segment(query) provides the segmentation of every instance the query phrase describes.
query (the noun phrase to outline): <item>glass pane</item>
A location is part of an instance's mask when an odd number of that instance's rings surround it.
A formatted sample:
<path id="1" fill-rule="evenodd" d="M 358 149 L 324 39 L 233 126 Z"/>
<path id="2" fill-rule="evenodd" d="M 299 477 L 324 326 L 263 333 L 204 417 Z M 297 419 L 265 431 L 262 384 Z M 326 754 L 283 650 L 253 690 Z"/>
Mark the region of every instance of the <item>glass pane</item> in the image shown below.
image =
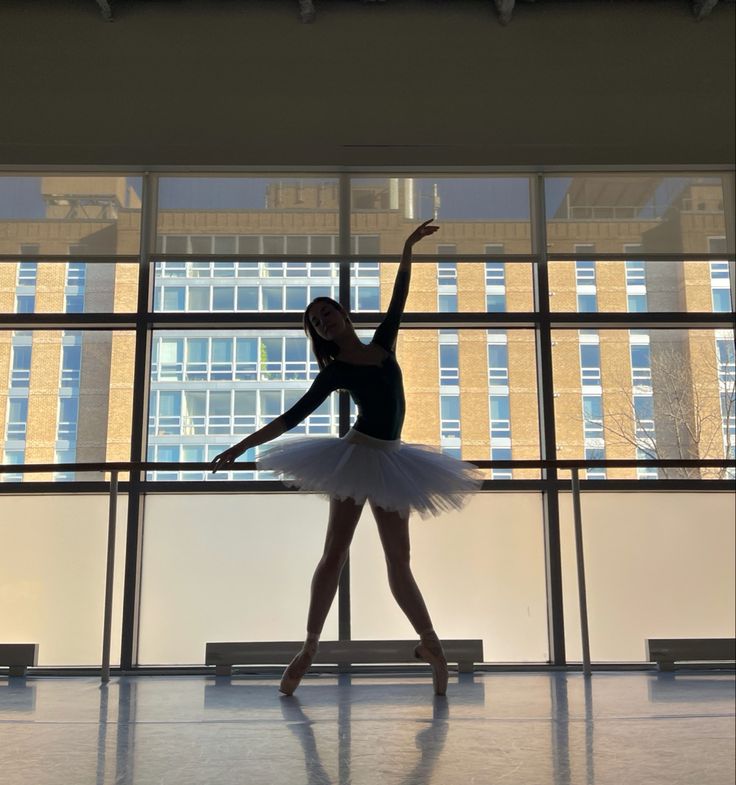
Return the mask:
<path id="1" fill-rule="evenodd" d="M 137 309 L 138 265 L 131 263 L 68 263 L 32 262 L 32 275 L 29 274 L 30 263 L 0 261 L 0 313 L 130 313 Z"/>
<path id="2" fill-rule="evenodd" d="M 488 277 L 486 262 L 460 262 L 456 265 L 457 275 L 456 284 L 449 284 L 442 279 L 442 271 L 437 264 L 417 262 L 412 265 L 410 289 L 405 308 L 405 312 L 508 312 L 533 311 L 532 265 L 524 263 L 501 263 L 505 269 L 503 278 Z M 398 263 L 377 262 L 373 263 L 353 263 L 351 273 L 351 308 L 356 311 L 370 311 L 379 310 L 385 312 L 389 306 L 398 268 Z M 363 264 L 372 265 L 363 270 Z"/>
<path id="3" fill-rule="evenodd" d="M 400 254 L 407 236 L 422 222 L 434 217 L 441 228 L 434 236 L 423 240 L 415 246 L 415 254 L 514 254 L 531 252 L 531 237 L 529 201 L 529 180 L 525 177 L 437 177 L 408 177 L 352 178 L 351 183 L 351 229 L 352 253 L 369 254 Z M 383 214 L 387 220 L 376 220 L 376 214 Z"/>
<path id="4" fill-rule="evenodd" d="M 6 463 L 93 463 L 130 460 L 130 451 L 135 335 L 127 331 L 77 331 L 37 330 L 0 333 L 0 378 L 5 377 L 7 386 L 0 386 L 0 422 Z M 56 480 L 101 480 L 102 474 L 95 472 L 29 474 L 23 478 L 25 482 Z M 21 481 L 22 474 L 5 474 L 4 481 Z M 8 407 L 8 402 L 24 398 L 25 406 Z"/>
<path id="5" fill-rule="evenodd" d="M 541 495 L 537 494 L 477 493 L 461 511 L 429 519 L 411 526 L 412 548 L 412 568 L 438 634 L 445 638 L 482 638 L 484 647 L 484 659 L 488 662 L 544 662 L 548 660 L 548 648 Z M 393 598 L 388 587 L 384 557 L 370 507 L 366 505 L 351 548 L 351 576 L 352 634 L 355 639 L 412 639 L 416 634 Z"/>
<path id="6" fill-rule="evenodd" d="M 319 371 L 309 341 L 302 331 L 224 330 L 190 331 L 156 331 L 153 339 L 150 389 L 152 394 L 149 414 L 148 453 L 151 461 L 195 460 L 186 456 L 201 454 L 206 462 L 227 447 L 266 424 L 287 409 L 306 392 Z M 298 435 L 337 435 L 337 396 L 333 395 L 317 410 L 280 439 L 288 439 Z M 203 471 L 180 472 L 151 472 L 151 479 L 227 480 L 228 474 L 214 475 Z M 183 412 L 170 405 L 169 396 L 180 394 L 184 390 L 187 401 L 192 393 L 207 400 L 206 410 Z M 275 479 L 270 472 L 239 471 L 228 473 L 235 479 Z M 240 461 L 254 461 L 261 447 L 243 454 Z"/>
<path id="7" fill-rule="evenodd" d="M 725 588 L 735 586 L 734 495 L 729 493 L 653 493 L 619 494 L 595 492 L 582 494 L 582 513 L 591 660 L 602 662 L 641 662 L 646 660 L 646 638 L 734 638 L 735 592 Z M 570 660 L 582 660 L 576 572 L 574 528 L 571 495 L 561 493 L 560 506 L 566 651 Z"/>
<path id="8" fill-rule="evenodd" d="M 226 270 L 221 267 L 224 263 L 197 261 L 168 261 L 155 263 L 154 311 L 203 311 L 222 312 L 245 311 L 303 311 L 314 297 L 324 295 L 338 299 L 339 265 L 335 263 L 313 262 L 227 263 L 231 266 Z"/>
<path id="9" fill-rule="evenodd" d="M 139 664 L 203 664 L 206 641 L 261 641 L 300 640 L 304 639 L 312 573 L 322 554 L 329 504 L 313 495 L 303 494 L 216 495 L 148 496 L 145 506 L 145 532 L 143 546 Z M 325 640 L 337 638 L 337 603 L 333 605 L 322 635 Z M 216 586 L 217 600 L 205 589 Z M 171 559 L 171 546 L 176 541 L 176 558 Z"/>
<path id="10" fill-rule="evenodd" d="M 566 261 L 549 263 L 550 310 L 561 312 L 719 312 L 731 310 L 728 262 L 688 261 L 649 261 L 633 260 L 629 261 L 591 261 L 589 274 L 583 279 L 579 268 L 580 262 Z"/>
<path id="11" fill-rule="evenodd" d="M 529 182 L 527 177 L 437 177 L 404 178 L 351 178 L 351 229 L 352 253 L 371 254 L 401 254 L 407 236 L 422 222 L 434 217 L 440 229 L 436 234 L 423 240 L 415 246 L 414 252 L 424 254 L 474 254 L 491 253 L 524 254 L 531 252 L 530 203 Z M 377 221 L 375 214 L 386 214 L 387 221 Z M 494 245 L 494 250 L 489 250 L 487 245 Z M 495 250 L 500 244 L 503 250 Z"/>
<path id="12" fill-rule="evenodd" d="M 0 254 L 85 255 L 137 255 L 139 251 L 141 204 L 141 177 L 87 176 L 62 175 L 58 176 L 0 176 Z"/>
<path id="13" fill-rule="evenodd" d="M 597 457 L 611 459 L 721 459 L 732 455 L 736 438 L 736 397 L 734 391 L 733 331 L 725 330 L 553 330 L 553 363 L 558 457 L 562 459 L 582 458 L 590 450 L 598 451 Z M 721 478 L 727 476 L 727 469 L 633 468 L 596 470 L 595 477 L 622 478 Z M 586 410 L 599 412 L 600 416 L 586 419 Z"/>
<path id="14" fill-rule="evenodd" d="M 337 178 L 321 177 L 287 178 L 273 177 L 162 177 L 159 182 L 158 227 L 157 248 L 159 252 L 187 255 L 205 254 L 250 255 L 310 254 L 321 255 L 337 253 L 337 216 L 339 201 L 339 186 Z"/>
<path id="15" fill-rule="evenodd" d="M 0 613 L 3 641 L 39 643 L 38 666 L 101 666 L 109 501 L 108 495 L 29 495 L 1 494 L 0 499 L 0 538 L 8 547 L 0 548 L 0 574 L 3 580 L 0 595 Z M 127 510 L 127 496 L 118 495 L 110 665 L 119 665 Z"/>
<path id="16" fill-rule="evenodd" d="M 513 459 L 537 459 L 539 453 L 534 333 L 528 330 L 491 331 L 459 330 L 455 348 L 440 361 L 440 331 L 403 330 L 398 337 L 397 355 L 403 374 L 407 411 L 401 438 L 408 442 L 418 442 L 444 448 L 460 448 L 464 460 L 489 460 L 493 448 L 513 448 Z M 223 383 L 229 396 L 245 390 L 257 392 L 258 410 L 250 417 L 220 414 L 215 422 L 211 417 L 193 432 L 193 424 L 162 410 L 153 397 L 149 420 L 149 452 L 152 460 L 164 460 L 157 448 L 171 445 L 176 440 L 180 446 L 206 446 L 208 459 L 288 409 L 309 387 L 319 371 L 308 340 L 301 331 L 253 331 L 210 332 L 198 331 L 158 331 L 154 336 L 151 390 L 222 390 Z M 299 435 L 337 435 L 337 394 L 330 395 L 325 405 L 280 438 L 287 439 Z M 182 355 L 190 358 L 184 366 L 160 362 L 161 350 L 175 335 L 186 343 Z M 455 385 L 460 415 L 451 422 L 441 416 L 441 392 L 448 393 L 448 385 Z M 505 418 L 491 418 L 491 396 L 502 396 Z M 196 341 L 197 352 L 203 352 L 203 341 L 208 341 L 207 360 L 192 360 L 188 341 Z M 240 479 L 275 479 L 268 473 L 242 470 L 233 475 Z M 513 478 L 538 478 L 538 470 L 514 470 Z M 199 473 L 195 479 L 220 480 L 228 475 Z M 372 338 L 373 331 L 359 330 L 358 335 L 365 344 Z M 242 456 L 241 461 L 253 461 L 261 447 Z M 176 475 L 153 473 L 154 479 L 173 479 Z M 498 347 L 504 350 L 491 355 L 489 350 Z M 353 403 L 353 421 L 357 413 Z"/>
<path id="17" fill-rule="evenodd" d="M 724 177 L 717 175 L 690 176 L 647 174 L 608 174 L 545 178 L 548 252 L 553 253 L 575 252 L 575 245 L 582 243 L 595 243 L 595 250 L 602 253 L 622 253 L 624 244 L 637 244 L 642 253 L 716 253 L 735 250 L 724 246 L 726 236 L 733 236 L 733 230 L 727 232 L 726 221 L 733 222 L 733 216 L 727 214 L 724 205 Z"/>

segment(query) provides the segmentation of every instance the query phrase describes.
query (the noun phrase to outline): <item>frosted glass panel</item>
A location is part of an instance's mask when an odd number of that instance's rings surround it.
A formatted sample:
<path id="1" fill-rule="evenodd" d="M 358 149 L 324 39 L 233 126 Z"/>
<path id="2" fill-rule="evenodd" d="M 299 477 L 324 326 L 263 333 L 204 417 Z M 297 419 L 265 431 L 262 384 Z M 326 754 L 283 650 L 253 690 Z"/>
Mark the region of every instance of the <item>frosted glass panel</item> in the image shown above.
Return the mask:
<path id="1" fill-rule="evenodd" d="M 410 521 L 413 572 L 425 599 L 436 630 L 441 638 L 483 638 L 485 660 L 489 662 L 548 661 L 548 650 L 541 495 L 532 493 L 479 493 L 462 510 L 425 521 L 417 519 Z M 352 637 L 356 639 L 412 639 L 416 634 L 392 597 L 388 586 L 384 559 L 373 516 L 366 505 L 351 550 Z"/>
<path id="2" fill-rule="evenodd" d="M 204 664 L 205 642 L 295 640 L 304 639 L 312 573 L 322 555 L 329 506 L 319 496 L 304 494 L 267 494 L 259 495 L 148 495 L 145 506 L 139 664 Z M 323 631 L 323 639 L 337 638 L 337 604 L 336 600 Z"/>
<path id="3" fill-rule="evenodd" d="M 2 642 L 39 643 L 38 666 L 100 666 L 102 650 L 109 498 L 105 495 L 85 495 L 29 496 L 3 495 L 0 499 L 0 539 L 6 547 L 0 548 L 0 633 Z M 111 665 L 119 665 L 127 505 L 127 497 L 118 496 L 115 572 L 112 622 Z"/>
<path id="4" fill-rule="evenodd" d="M 591 655 L 592 661 L 645 661 L 647 638 L 734 637 L 734 554 L 734 495 L 727 493 L 644 493 L 626 494 L 582 493 L 582 513 Z M 579 618 L 572 505 L 570 494 L 561 494 L 560 505 L 564 603 L 567 658 L 572 661 L 582 659 Z"/>

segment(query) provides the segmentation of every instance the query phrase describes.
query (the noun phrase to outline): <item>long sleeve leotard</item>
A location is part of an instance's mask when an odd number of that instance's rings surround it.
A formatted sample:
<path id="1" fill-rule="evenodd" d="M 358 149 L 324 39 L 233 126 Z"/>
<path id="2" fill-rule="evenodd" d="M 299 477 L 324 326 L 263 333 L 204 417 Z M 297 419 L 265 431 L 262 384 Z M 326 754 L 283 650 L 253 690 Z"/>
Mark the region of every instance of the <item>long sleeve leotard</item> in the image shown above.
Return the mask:
<path id="1" fill-rule="evenodd" d="M 320 371 L 309 389 L 281 418 L 288 430 L 294 427 L 317 408 L 336 389 L 347 389 L 358 408 L 358 416 L 353 429 L 377 438 L 391 440 L 399 438 L 405 415 L 405 402 L 402 373 L 395 356 L 395 345 L 401 318 L 409 287 L 409 268 L 399 268 L 392 296 L 386 316 L 376 330 L 372 341 L 386 350 L 389 354 L 380 365 L 362 365 L 335 360 Z"/>

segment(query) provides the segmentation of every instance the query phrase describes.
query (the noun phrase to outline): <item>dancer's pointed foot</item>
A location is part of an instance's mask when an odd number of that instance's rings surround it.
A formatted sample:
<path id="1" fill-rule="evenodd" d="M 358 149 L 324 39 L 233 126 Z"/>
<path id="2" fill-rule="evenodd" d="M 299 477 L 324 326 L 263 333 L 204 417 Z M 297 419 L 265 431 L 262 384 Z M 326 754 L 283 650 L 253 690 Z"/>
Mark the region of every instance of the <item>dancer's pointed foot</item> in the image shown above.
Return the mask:
<path id="1" fill-rule="evenodd" d="M 311 665 L 318 648 L 318 641 L 313 639 L 308 638 L 301 650 L 292 660 L 285 670 L 280 683 L 279 691 L 288 696 L 292 695 L 298 686 L 306 672 Z"/>
<path id="2" fill-rule="evenodd" d="M 446 695 L 446 691 L 449 677 L 447 663 L 441 643 L 436 635 L 433 631 L 421 634 L 421 641 L 415 648 L 415 658 L 423 660 L 431 665 L 434 691 L 436 695 Z"/>

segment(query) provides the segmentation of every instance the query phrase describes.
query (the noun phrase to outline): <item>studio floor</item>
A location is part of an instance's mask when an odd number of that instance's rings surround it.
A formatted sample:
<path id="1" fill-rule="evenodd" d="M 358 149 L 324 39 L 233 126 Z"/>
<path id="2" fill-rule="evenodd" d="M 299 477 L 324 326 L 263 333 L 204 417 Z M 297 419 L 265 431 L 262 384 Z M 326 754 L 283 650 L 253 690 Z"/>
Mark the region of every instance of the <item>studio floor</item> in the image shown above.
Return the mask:
<path id="1" fill-rule="evenodd" d="M 105 688 L 93 677 L 30 677 L 24 680 L 0 678 L 0 781 L 4 785 L 149 785 L 233 785 L 473 785 L 732 785 L 734 781 L 735 683 L 734 672 L 596 672 L 588 683 L 580 673 L 548 672 L 452 674 L 446 698 L 434 698 L 428 675 L 308 676 L 291 699 L 277 693 L 277 680 L 235 675 L 230 679 L 199 676 L 114 676 Z"/>

